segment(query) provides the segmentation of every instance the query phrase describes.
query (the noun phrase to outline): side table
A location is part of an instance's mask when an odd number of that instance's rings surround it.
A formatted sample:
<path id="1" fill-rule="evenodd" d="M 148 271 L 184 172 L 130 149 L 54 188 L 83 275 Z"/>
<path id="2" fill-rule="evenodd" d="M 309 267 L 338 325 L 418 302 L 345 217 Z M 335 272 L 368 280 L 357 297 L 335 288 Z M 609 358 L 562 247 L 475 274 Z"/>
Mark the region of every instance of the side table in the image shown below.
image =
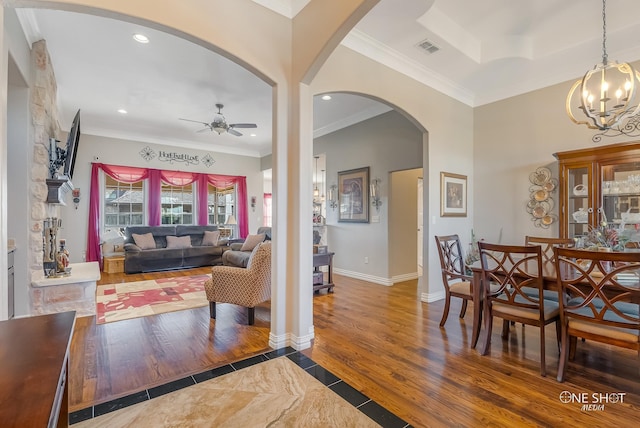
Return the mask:
<path id="1" fill-rule="evenodd" d="M 125 257 L 119 255 L 117 256 L 105 256 L 103 259 L 104 264 L 103 267 L 103 271 L 106 273 L 124 273 L 124 263 Z"/>
<path id="2" fill-rule="evenodd" d="M 320 266 L 328 266 L 328 276 L 327 281 L 325 281 L 321 284 L 313 285 L 314 292 L 323 289 L 327 288 L 329 293 L 333 292 L 334 284 L 332 278 L 332 259 L 335 252 L 330 252 L 323 254 L 313 254 L 313 262 L 314 272 L 320 272 Z"/>

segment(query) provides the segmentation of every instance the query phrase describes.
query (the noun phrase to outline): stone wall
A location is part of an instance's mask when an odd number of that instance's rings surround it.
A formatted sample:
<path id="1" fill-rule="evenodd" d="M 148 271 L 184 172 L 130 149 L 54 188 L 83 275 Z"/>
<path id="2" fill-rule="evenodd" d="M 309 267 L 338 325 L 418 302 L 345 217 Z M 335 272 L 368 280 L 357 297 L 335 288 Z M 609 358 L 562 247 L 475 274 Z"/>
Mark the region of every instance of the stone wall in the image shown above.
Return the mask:
<path id="1" fill-rule="evenodd" d="M 59 138 L 60 130 L 57 107 L 57 85 L 55 75 L 45 41 L 41 40 L 32 45 L 31 55 L 32 67 L 34 74 L 34 85 L 31 92 L 31 111 L 34 129 L 33 154 L 32 170 L 29 175 L 31 182 L 30 186 L 29 207 L 31 224 L 28 254 L 31 271 L 41 272 L 43 268 L 43 238 L 42 234 L 43 220 L 49 217 L 60 217 L 60 210 L 58 206 L 45 203 L 48 191 L 45 180 L 49 177 L 49 138 Z"/>

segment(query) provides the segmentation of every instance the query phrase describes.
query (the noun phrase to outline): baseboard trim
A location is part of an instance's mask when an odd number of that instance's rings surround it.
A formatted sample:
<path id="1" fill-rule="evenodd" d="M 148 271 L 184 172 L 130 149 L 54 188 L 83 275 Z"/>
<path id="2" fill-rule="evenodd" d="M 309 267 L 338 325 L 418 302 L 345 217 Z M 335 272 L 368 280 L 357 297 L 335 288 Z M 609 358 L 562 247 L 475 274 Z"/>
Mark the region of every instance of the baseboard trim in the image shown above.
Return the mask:
<path id="1" fill-rule="evenodd" d="M 393 282 L 391 279 L 382 277 L 375 276 L 347 270 L 337 268 L 333 268 L 333 272 L 337 274 L 341 275 L 374 283 L 387 286 L 392 286 Z"/>
<path id="2" fill-rule="evenodd" d="M 419 277 L 417 272 L 413 272 L 413 273 L 398 275 L 392 277 L 392 281 L 394 284 L 396 283 L 418 279 Z"/>
<path id="3" fill-rule="evenodd" d="M 429 303 L 441 300 L 445 298 L 446 294 L 444 290 L 433 293 L 421 293 L 420 300 L 424 302 Z"/>
<path id="4" fill-rule="evenodd" d="M 296 336 L 291 333 L 287 333 L 283 335 L 274 335 L 271 331 L 269 334 L 269 346 L 274 349 L 278 349 L 283 348 L 289 346 L 299 351 L 311 347 L 311 341 L 314 337 L 313 333 L 303 336 Z"/>

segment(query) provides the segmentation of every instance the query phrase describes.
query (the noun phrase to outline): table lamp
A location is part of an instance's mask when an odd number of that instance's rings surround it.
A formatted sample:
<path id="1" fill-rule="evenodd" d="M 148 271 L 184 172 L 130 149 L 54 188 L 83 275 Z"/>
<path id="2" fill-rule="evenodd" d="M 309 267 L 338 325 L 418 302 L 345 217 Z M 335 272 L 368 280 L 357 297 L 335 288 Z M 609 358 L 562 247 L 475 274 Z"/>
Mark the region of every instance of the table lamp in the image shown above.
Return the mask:
<path id="1" fill-rule="evenodd" d="M 230 230 L 231 228 L 231 233 L 229 237 L 230 239 L 233 238 L 234 234 L 234 230 L 237 223 L 235 216 L 232 214 L 228 216 L 226 222 L 225 221 L 225 226 L 229 226 Z"/>

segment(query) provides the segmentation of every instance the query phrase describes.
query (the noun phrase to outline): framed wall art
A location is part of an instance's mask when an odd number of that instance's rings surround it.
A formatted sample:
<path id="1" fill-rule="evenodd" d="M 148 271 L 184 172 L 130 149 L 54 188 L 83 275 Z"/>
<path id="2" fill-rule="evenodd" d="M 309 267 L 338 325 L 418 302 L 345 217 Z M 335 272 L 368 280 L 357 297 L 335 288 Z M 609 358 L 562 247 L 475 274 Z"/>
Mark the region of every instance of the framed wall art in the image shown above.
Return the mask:
<path id="1" fill-rule="evenodd" d="M 467 176 L 451 173 L 441 172 L 441 217 L 451 216 L 466 217 L 467 215 Z"/>
<path id="2" fill-rule="evenodd" d="M 339 222 L 354 222 L 369 223 L 369 166 L 361 168 L 338 172 L 338 180 Z"/>

